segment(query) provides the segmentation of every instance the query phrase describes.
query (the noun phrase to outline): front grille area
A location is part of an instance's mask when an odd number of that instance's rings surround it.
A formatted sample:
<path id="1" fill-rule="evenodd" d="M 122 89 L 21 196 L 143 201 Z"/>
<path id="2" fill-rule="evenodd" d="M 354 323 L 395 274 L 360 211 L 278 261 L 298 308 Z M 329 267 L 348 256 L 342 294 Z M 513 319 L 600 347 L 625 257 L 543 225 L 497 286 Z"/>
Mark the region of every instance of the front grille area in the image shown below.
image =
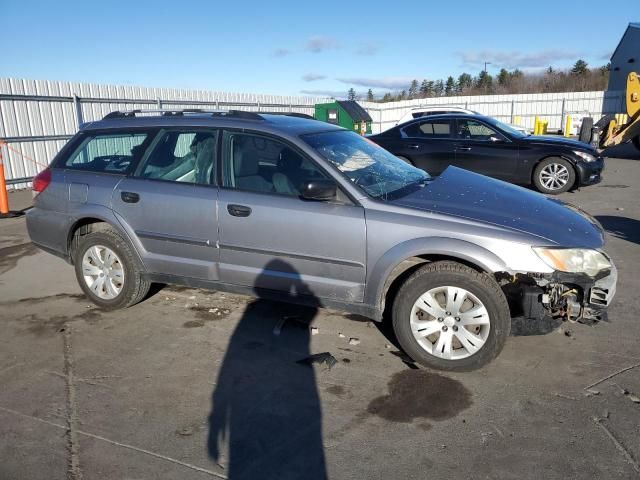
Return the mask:
<path id="1" fill-rule="evenodd" d="M 609 290 L 597 287 L 592 287 L 590 293 L 590 297 L 589 302 L 595 305 L 608 306 L 609 300 Z"/>

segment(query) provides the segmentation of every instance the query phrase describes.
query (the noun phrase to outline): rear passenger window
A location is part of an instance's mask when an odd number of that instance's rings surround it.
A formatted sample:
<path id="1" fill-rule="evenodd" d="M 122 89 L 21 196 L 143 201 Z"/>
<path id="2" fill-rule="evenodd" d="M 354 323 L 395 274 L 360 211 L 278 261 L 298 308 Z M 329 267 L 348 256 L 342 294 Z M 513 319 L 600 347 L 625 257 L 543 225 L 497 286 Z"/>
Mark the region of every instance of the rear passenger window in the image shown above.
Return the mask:
<path id="1" fill-rule="evenodd" d="M 162 132 L 139 170 L 139 176 L 146 178 L 205 185 L 213 184 L 216 156 L 217 134 L 216 130 L 172 130 Z"/>
<path id="2" fill-rule="evenodd" d="M 450 138 L 451 134 L 451 124 L 449 120 L 429 120 L 422 122 L 417 122 L 407 127 L 402 130 L 404 137 L 415 138 L 426 138 L 424 139 L 433 138 Z"/>
<path id="3" fill-rule="evenodd" d="M 64 164 L 65 168 L 97 172 L 118 173 L 125 173 L 131 165 L 141 157 L 143 152 L 143 144 L 149 135 L 145 132 L 137 133 L 97 134 L 86 137 Z"/>

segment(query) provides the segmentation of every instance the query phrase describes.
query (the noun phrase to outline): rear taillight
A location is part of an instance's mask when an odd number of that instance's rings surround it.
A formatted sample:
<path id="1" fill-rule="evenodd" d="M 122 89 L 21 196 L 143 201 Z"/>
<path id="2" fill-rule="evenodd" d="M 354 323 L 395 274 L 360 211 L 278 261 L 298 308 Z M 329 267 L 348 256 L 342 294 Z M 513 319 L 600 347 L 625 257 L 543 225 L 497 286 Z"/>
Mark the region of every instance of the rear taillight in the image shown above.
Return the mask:
<path id="1" fill-rule="evenodd" d="M 52 171 L 48 168 L 41 172 L 36 176 L 34 178 L 32 182 L 32 188 L 34 196 L 42 192 L 47 188 L 50 183 L 52 178 Z"/>

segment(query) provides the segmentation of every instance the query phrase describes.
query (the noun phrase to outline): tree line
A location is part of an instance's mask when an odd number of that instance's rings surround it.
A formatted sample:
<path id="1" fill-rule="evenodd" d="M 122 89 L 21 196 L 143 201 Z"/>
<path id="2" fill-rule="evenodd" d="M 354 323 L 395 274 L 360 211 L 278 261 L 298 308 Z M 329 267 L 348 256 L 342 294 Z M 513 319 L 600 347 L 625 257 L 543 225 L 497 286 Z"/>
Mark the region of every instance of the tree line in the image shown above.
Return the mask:
<path id="1" fill-rule="evenodd" d="M 446 96 L 470 95 L 573 92 L 606 90 L 609 73 L 609 64 L 591 69 L 585 60 L 580 59 L 576 61 L 572 68 L 564 70 L 556 70 L 550 66 L 544 72 L 524 72 L 516 68 L 510 71 L 503 67 L 495 77 L 483 69 L 476 77 L 468 73 L 462 73 L 456 78 L 449 76 L 445 79 L 431 80 L 425 79 L 420 82 L 415 78 L 405 89 L 398 92 L 387 92 L 381 97 L 369 89 L 364 96 L 360 96 L 353 88 L 349 89 L 347 97 L 350 101 L 360 99 L 369 101 L 386 102 Z"/>

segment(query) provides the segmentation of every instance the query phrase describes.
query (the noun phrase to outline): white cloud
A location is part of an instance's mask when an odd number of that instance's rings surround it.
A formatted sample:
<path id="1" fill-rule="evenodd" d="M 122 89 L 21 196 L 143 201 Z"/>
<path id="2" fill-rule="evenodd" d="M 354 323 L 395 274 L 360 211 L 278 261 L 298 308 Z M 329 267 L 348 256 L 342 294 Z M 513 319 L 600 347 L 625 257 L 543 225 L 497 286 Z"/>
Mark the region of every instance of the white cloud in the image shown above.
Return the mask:
<path id="1" fill-rule="evenodd" d="M 318 53 L 322 52 L 326 50 L 339 48 L 339 44 L 335 39 L 331 37 L 321 36 L 315 36 L 310 38 L 307 42 L 305 46 L 305 50 L 314 53 Z"/>
<path id="2" fill-rule="evenodd" d="M 276 57 L 283 57 L 291 54 L 293 52 L 289 49 L 285 48 L 276 48 L 275 50 L 274 48 L 272 55 Z"/>
<path id="3" fill-rule="evenodd" d="M 324 96 L 336 98 L 346 98 L 347 94 L 347 91 L 325 90 L 319 89 L 317 90 L 300 90 L 300 94 L 301 93 L 305 95 L 320 96 Z"/>
<path id="4" fill-rule="evenodd" d="M 326 75 L 317 74 L 311 73 L 307 73 L 301 77 L 303 81 L 309 82 L 326 79 Z"/>
<path id="5" fill-rule="evenodd" d="M 491 63 L 494 68 L 533 68 L 546 67 L 559 61 L 576 60 L 582 55 L 578 52 L 559 49 L 550 49 L 536 52 L 507 51 L 489 50 L 458 52 L 457 54 L 462 60 L 463 64 L 470 66 L 484 67 L 485 62 Z"/>
<path id="6" fill-rule="evenodd" d="M 369 78 L 357 77 L 351 77 L 349 78 L 337 78 L 337 80 L 343 83 L 358 86 L 370 88 L 380 88 L 392 90 L 397 89 L 404 89 L 408 88 L 414 78 L 404 77 Z"/>

